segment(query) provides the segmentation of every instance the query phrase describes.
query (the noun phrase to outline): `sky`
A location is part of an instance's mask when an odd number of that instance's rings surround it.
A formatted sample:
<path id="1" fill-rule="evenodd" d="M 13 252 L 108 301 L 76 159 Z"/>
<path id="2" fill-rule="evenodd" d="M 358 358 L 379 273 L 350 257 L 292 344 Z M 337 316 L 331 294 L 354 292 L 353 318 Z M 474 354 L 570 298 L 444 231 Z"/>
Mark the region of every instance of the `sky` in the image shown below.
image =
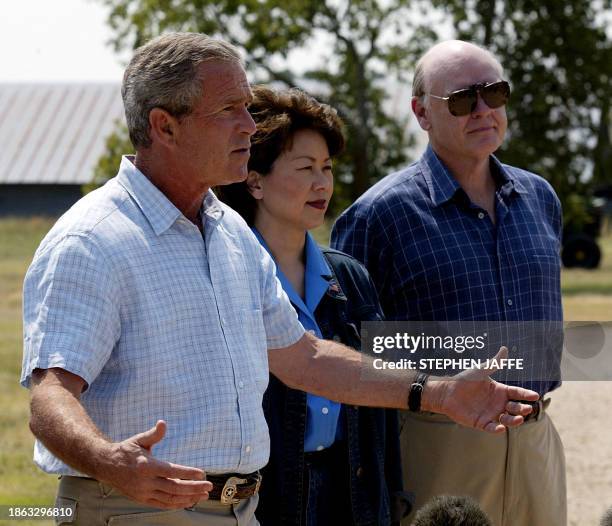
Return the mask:
<path id="1" fill-rule="evenodd" d="M 3 23 L 0 33 L 0 82 L 35 81 L 47 82 L 84 81 L 121 81 L 123 66 L 107 42 L 112 34 L 106 23 L 106 8 L 93 0 L 0 0 Z"/>
<path id="2" fill-rule="evenodd" d="M 96 0 L 0 0 L 3 23 L 0 33 L 0 83 L 13 82 L 121 82 L 124 68 L 131 54 L 128 50 L 119 57 L 108 43 L 113 33 L 106 23 L 108 8 Z M 397 107 L 398 100 L 408 96 L 402 91 L 402 96 L 396 95 L 388 102 L 401 113 L 409 113 L 404 103 Z M 309 51 L 298 56 L 297 63 L 306 62 L 316 57 Z M 407 124 L 415 128 L 416 122 L 407 115 Z"/>
<path id="3" fill-rule="evenodd" d="M 121 81 L 125 63 L 129 60 L 129 51 L 123 54 L 124 63 L 108 43 L 113 34 L 106 22 L 108 9 L 97 0 L 0 0 L 0 7 L 4 23 L 0 35 L 0 82 L 37 81 L 43 82 L 90 81 Z M 296 54 L 296 63 L 308 62 L 311 57 L 311 50 Z"/>

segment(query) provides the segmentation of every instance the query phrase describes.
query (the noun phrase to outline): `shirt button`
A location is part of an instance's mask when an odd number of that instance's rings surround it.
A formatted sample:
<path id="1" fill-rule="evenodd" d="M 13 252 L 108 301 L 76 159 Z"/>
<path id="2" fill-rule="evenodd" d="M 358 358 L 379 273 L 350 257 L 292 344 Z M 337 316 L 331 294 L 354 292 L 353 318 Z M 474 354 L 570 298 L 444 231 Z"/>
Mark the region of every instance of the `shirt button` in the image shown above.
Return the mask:
<path id="1" fill-rule="evenodd" d="M 316 450 L 318 451 L 322 451 L 324 448 L 324 446 L 322 445 L 318 445 L 320 446 L 317 446 Z"/>
<path id="2" fill-rule="evenodd" d="M 357 477 L 361 478 L 363 476 L 363 472 L 364 472 L 363 468 L 361 466 L 357 468 L 356 473 Z"/>
<path id="3" fill-rule="evenodd" d="M 481 219 L 483 219 L 485 216 L 484 212 L 479 212 L 478 214 L 478 218 Z"/>
<path id="4" fill-rule="evenodd" d="M 311 329 L 312 330 L 308 330 L 307 332 L 312 335 L 316 335 L 315 331 Z"/>
<path id="5" fill-rule="evenodd" d="M 246 453 L 250 453 L 252 448 L 251 447 L 250 445 L 247 445 L 245 448 Z"/>
<path id="6" fill-rule="evenodd" d="M 511 306 L 513 305 L 513 301 L 510 299 L 508 299 L 507 302 L 508 305 Z"/>
<path id="7" fill-rule="evenodd" d="M 243 389 L 242 388 L 244 387 L 244 385 L 243 381 L 239 381 L 238 384 L 239 388 Z"/>
<path id="8" fill-rule="evenodd" d="M 329 413 L 329 409 L 327 407 L 323 407 L 322 410 L 321 410 L 324 415 L 327 415 Z"/>

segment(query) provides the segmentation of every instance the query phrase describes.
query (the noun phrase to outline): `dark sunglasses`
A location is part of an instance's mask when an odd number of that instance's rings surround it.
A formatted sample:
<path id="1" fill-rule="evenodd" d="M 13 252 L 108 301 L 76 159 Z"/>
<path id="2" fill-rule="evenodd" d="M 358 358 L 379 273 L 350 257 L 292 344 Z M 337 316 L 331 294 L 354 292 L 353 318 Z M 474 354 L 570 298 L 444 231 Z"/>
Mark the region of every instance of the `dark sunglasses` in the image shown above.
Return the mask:
<path id="1" fill-rule="evenodd" d="M 478 94 L 480 95 L 489 108 L 494 109 L 505 105 L 509 99 L 510 89 L 508 82 L 504 81 L 499 81 L 488 84 L 482 83 L 472 85 L 467 88 L 458 90 L 451 93 L 446 97 L 442 97 L 431 94 L 428 94 L 434 98 L 447 101 L 450 113 L 455 116 L 464 116 L 473 112 L 477 106 Z"/>

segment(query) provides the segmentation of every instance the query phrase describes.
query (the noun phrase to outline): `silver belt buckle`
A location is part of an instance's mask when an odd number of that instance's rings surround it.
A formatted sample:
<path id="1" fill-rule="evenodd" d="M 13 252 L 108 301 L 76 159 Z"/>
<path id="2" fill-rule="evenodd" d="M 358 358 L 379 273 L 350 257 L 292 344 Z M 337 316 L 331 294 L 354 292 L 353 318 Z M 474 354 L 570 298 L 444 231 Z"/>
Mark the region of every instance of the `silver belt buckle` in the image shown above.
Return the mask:
<path id="1" fill-rule="evenodd" d="M 220 501 L 223 504 L 229 505 L 230 504 L 236 504 L 240 502 L 240 499 L 235 498 L 237 491 L 237 486 L 246 483 L 247 479 L 236 477 L 229 477 L 226 482 L 221 492 Z"/>

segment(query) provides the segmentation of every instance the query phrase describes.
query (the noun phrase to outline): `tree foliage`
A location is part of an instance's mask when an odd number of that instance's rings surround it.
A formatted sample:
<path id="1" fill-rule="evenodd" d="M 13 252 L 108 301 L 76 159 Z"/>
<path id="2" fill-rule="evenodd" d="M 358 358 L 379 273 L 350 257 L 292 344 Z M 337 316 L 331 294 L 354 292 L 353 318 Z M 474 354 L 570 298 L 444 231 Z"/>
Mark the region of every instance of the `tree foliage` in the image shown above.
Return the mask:
<path id="1" fill-rule="evenodd" d="M 114 44 L 117 50 L 137 47 L 158 34 L 168 31 L 197 31 L 224 38 L 244 51 L 249 73 L 255 82 L 271 82 L 300 87 L 337 109 L 346 123 L 347 151 L 336 166 L 335 171 L 341 184 L 337 188 L 345 201 L 355 199 L 374 181 L 405 162 L 406 148 L 411 139 L 405 132 L 405 110 L 402 118 L 398 118 L 398 110 L 387 103 L 399 83 L 404 82 L 417 58 L 436 38 L 434 31 L 413 22 L 414 10 L 409 0 L 250 0 L 238 2 L 234 0 L 99 0 L 110 8 L 109 23 L 115 33 Z M 409 108 L 409 100 L 404 100 L 404 108 Z"/>
<path id="2" fill-rule="evenodd" d="M 563 200 L 566 218 L 583 219 L 588 175 L 595 182 L 611 181 L 612 155 L 608 130 L 612 84 L 612 55 L 610 38 L 605 32 L 610 23 L 611 0 L 347 0 L 97 0 L 109 7 L 109 23 L 115 34 L 113 44 L 117 50 L 133 49 L 164 31 L 199 31 L 226 39 L 243 49 L 252 81 L 302 87 L 319 99 L 337 108 L 347 124 L 348 150 L 336 165 L 338 206 L 343 206 L 361 194 L 372 182 L 405 162 L 406 149 L 413 139 L 405 133 L 409 98 L 406 93 L 401 111 L 389 103 L 400 84 L 408 85 L 416 58 L 439 38 L 434 28 L 443 28 L 444 16 L 454 24 L 455 36 L 484 45 L 500 58 L 514 91 L 508 108 L 509 136 L 500 154 L 503 161 L 540 173 L 551 182 Z"/>
<path id="3" fill-rule="evenodd" d="M 452 16 L 458 37 L 478 43 L 489 49 L 499 58 L 512 84 L 513 94 L 508 109 L 509 137 L 500 155 L 505 162 L 527 168 L 544 176 L 550 181 L 562 199 L 566 213 L 566 222 L 584 219 L 585 196 L 590 183 L 612 181 L 612 162 L 608 130 L 610 108 L 609 101 L 612 96 L 612 45 L 605 28 L 610 24 L 610 0 L 466 0 L 434 0 L 434 5 L 444 8 Z"/>
<path id="4" fill-rule="evenodd" d="M 96 189 L 103 184 L 110 178 L 117 174 L 120 163 L 121 157 L 126 154 L 133 152 L 133 147 L 130 141 L 127 128 L 124 123 L 115 122 L 115 130 L 107 137 L 105 142 L 106 152 L 98 161 L 94 171 L 94 175 L 92 180 L 89 184 L 83 185 L 82 190 L 84 194 Z"/>

